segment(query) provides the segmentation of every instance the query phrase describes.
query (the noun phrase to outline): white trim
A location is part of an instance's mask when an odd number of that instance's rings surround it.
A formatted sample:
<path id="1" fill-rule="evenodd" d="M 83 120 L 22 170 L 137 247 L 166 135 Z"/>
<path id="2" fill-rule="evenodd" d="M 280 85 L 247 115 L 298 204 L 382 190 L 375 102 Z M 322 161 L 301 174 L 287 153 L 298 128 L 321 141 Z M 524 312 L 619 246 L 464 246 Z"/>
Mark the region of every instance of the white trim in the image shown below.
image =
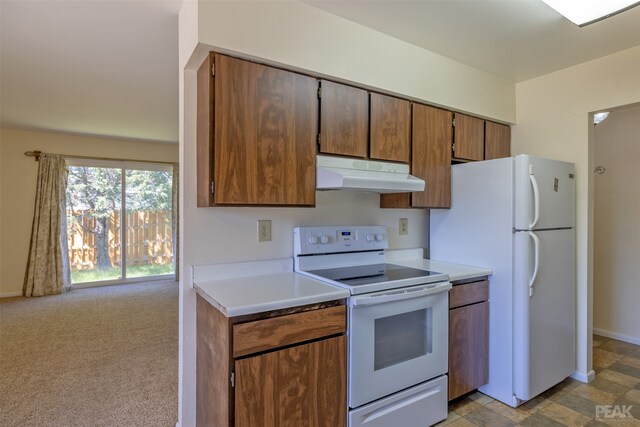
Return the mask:
<path id="1" fill-rule="evenodd" d="M 22 296 L 22 291 L 15 291 L 11 292 L 6 292 L 0 293 L 0 298 L 8 298 L 13 297 Z"/>
<path id="2" fill-rule="evenodd" d="M 587 373 L 586 373 L 575 371 L 572 375 L 571 373 L 570 377 L 584 383 L 588 383 L 592 382 L 595 378 L 596 374 L 595 375 L 595 371 L 591 370 Z"/>
<path id="3" fill-rule="evenodd" d="M 640 345 L 640 337 L 635 337 L 605 330 L 597 328 L 593 328 L 593 334 L 600 335 L 609 338 L 611 338 L 626 342 L 637 345 Z"/>
<path id="4" fill-rule="evenodd" d="M 128 238 L 128 217 L 126 207 L 127 207 L 126 186 L 126 169 L 122 167 L 120 176 L 121 180 L 120 221 L 120 263 L 121 261 L 120 270 L 120 281 L 125 281 L 127 277 L 126 273 L 127 265 L 127 255 L 129 243 Z"/>

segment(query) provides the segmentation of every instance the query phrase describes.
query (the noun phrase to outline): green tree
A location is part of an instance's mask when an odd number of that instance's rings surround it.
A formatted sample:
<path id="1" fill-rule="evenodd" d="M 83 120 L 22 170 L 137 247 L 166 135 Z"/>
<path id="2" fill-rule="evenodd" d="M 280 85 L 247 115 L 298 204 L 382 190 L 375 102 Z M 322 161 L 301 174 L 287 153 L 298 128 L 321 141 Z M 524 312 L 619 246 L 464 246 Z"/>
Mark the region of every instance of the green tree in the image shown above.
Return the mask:
<path id="1" fill-rule="evenodd" d="M 71 166 L 69 170 L 67 186 L 67 201 L 71 214 L 68 218 L 69 230 L 73 230 L 72 223 L 79 225 L 85 231 L 95 235 L 97 256 L 96 265 L 98 269 L 107 269 L 113 267 L 109 255 L 109 231 L 111 219 L 115 212 L 120 211 L 122 204 L 121 169 L 115 168 Z M 172 203 L 171 196 L 172 174 L 168 172 L 136 170 L 126 170 L 126 202 L 127 211 L 152 210 L 170 210 Z M 89 229 L 83 222 L 82 216 L 95 218 L 95 226 Z"/>
<path id="2" fill-rule="evenodd" d="M 161 171 L 131 170 L 126 170 L 126 184 L 127 202 L 126 206 L 128 211 L 157 210 L 172 210 L 172 173 Z"/>

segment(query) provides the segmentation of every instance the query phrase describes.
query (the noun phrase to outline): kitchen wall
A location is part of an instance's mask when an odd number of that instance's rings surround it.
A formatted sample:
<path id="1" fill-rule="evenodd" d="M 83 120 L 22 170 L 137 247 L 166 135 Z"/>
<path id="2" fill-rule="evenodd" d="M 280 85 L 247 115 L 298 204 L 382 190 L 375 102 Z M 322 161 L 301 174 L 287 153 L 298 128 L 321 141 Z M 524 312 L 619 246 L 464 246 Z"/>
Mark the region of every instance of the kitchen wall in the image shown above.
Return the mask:
<path id="1" fill-rule="evenodd" d="M 577 364 L 578 376 L 583 379 L 593 374 L 591 341 L 593 288 L 593 199 L 594 185 L 593 178 L 594 158 L 593 129 L 590 112 L 640 102 L 640 46 L 630 49 L 520 83 L 516 85 L 516 97 L 517 123 L 512 130 L 512 150 L 514 154 L 524 153 L 561 160 L 575 162 L 577 174 L 577 219 L 576 231 L 577 245 L 577 330 Z"/>
<path id="2" fill-rule="evenodd" d="M 514 83 L 469 67 L 298 2 L 270 2 L 184 1 L 180 13 L 180 132 L 182 180 L 181 243 L 182 264 L 180 306 L 180 421 L 183 427 L 193 425 L 195 418 L 195 294 L 191 287 L 189 266 L 195 264 L 292 256 L 292 228 L 297 225 L 316 225 L 368 223 L 388 225 L 391 248 L 427 247 L 428 212 L 424 210 L 382 210 L 378 208 L 379 195 L 349 192 L 317 192 L 317 208 L 196 208 L 195 181 L 195 70 L 209 50 L 216 50 L 300 70 L 307 70 L 349 82 L 354 82 L 413 97 L 498 120 L 512 122 L 515 116 Z M 257 219 L 272 219 L 272 243 L 257 243 Z M 399 217 L 408 217 L 410 230 L 408 236 L 398 236 L 397 231 Z"/>
<path id="3" fill-rule="evenodd" d="M 462 64 L 453 60 L 320 10 L 299 2 L 283 1 L 199 1 L 198 42 L 279 64 L 377 88 L 444 106 L 506 122 L 515 122 L 515 103 L 513 82 Z"/>
<path id="4" fill-rule="evenodd" d="M 640 223 L 640 169 L 638 165 L 640 158 L 640 104 L 629 108 L 624 108 L 613 111 L 605 121 L 597 125 L 594 130 L 595 166 L 602 166 L 606 169 L 605 173 L 594 175 L 594 225 L 595 229 L 594 244 L 594 285 L 593 326 L 596 333 L 635 343 L 640 345 L 640 312 L 637 307 L 640 297 Z"/>
<path id="5" fill-rule="evenodd" d="M 46 152 L 73 155 L 178 162 L 178 144 L 156 143 L 99 137 L 1 128 L 0 135 L 0 218 L 0 297 L 17 295 L 21 294 L 30 238 L 36 187 L 36 180 L 38 163 L 33 159 L 22 154 L 26 151 L 38 150 Z"/>

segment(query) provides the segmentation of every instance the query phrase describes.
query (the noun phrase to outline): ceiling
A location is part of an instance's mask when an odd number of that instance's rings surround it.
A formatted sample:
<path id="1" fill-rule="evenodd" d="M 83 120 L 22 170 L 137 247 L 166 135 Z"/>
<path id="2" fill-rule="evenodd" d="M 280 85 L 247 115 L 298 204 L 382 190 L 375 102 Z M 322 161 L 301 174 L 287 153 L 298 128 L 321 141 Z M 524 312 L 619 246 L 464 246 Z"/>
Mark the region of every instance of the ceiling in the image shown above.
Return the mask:
<path id="1" fill-rule="evenodd" d="M 176 143 L 178 139 L 178 11 L 182 1 L 56 0 L 0 0 L 0 60 L 1 120 L 3 126 L 47 130 Z"/>
<path id="2" fill-rule="evenodd" d="M 183 0 L 0 0 L 0 119 L 3 126 L 68 132 L 164 142 L 178 142 L 178 10 Z M 310 5 L 493 74 L 518 82 L 635 46 L 640 45 L 640 7 L 580 29 L 560 16 L 540 0 L 340 0 L 302 0 Z"/>
<path id="3" fill-rule="evenodd" d="M 303 0 L 308 4 L 344 18 L 490 73 L 519 82 L 629 48 L 640 45 L 640 6 L 605 20 L 580 28 L 563 17 L 540 0 L 393 0 L 371 1 L 347 0 L 336 1 Z"/>

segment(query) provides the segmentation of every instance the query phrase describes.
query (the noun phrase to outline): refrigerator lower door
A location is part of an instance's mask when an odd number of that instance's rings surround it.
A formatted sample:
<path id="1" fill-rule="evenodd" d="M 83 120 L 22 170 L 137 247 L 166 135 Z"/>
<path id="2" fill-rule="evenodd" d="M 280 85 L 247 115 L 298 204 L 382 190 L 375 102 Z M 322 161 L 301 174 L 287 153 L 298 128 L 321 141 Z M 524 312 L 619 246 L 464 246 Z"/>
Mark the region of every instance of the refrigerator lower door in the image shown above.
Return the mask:
<path id="1" fill-rule="evenodd" d="M 516 232 L 514 246 L 514 396 L 523 401 L 530 399 L 565 379 L 575 371 L 576 298 L 575 283 L 575 231 L 570 229 L 529 232 Z"/>
<path id="2" fill-rule="evenodd" d="M 519 230 L 532 229 L 552 229 L 565 227 L 569 228 L 575 226 L 575 165 L 571 163 L 534 157 L 526 155 L 515 156 L 515 216 L 514 220 L 515 228 Z"/>
<path id="3" fill-rule="evenodd" d="M 348 416 L 349 422 L 349 427 L 389 427 L 393 426 L 412 427 L 423 427 L 432 425 L 447 418 L 447 375 L 442 376 L 405 390 L 350 411 Z"/>

